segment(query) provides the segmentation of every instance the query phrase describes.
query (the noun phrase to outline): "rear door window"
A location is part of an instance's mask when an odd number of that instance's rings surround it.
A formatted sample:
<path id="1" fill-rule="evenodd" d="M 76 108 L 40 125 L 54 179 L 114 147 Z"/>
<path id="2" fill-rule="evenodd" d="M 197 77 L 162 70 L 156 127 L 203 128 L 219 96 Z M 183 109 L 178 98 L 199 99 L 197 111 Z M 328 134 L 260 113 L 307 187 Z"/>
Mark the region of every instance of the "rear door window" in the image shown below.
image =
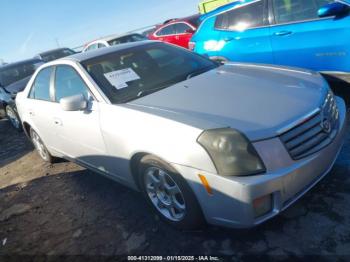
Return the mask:
<path id="1" fill-rule="evenodd" d="M 52 67 L 48 67 L 41 70 L 37 75 L 35 79 L 31 90 L 29 96 L 29 98 L 46 101 L 51 101 L 50 96 L 50 82 L 52 71 Z"/>
<path id="2" fill-rule="evenodd" d="M 187 33 L 188 30 L 192 29 L 191 27 L 184 23 L 178 23 L 174 25 L 175 27 L 176 34 L 183 34 Z"/>
<path id="3" fill-rule="evenodd" d="M 87 49 L 88 51 L 98 49 L 98 44 L 94 44 L 90 45 Z"/>
<path id="4" fill-rule="evenodd" d="M 163 28 L 159 31 L 157 32 L 157 36 L 173 35 L 174 35 L 176 31 L 175 32 L 175 28 L 174 25 L 171 25 L 167 26 Z"/>

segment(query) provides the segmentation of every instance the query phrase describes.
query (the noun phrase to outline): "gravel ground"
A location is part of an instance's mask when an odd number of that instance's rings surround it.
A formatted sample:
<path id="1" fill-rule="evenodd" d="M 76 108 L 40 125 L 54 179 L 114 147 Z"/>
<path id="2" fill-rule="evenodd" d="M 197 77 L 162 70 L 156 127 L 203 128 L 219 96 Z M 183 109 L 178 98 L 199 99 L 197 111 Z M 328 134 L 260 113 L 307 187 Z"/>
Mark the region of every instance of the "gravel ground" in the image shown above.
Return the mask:
<path id="1" fill-rule="evenodd" d="M 293 258 L 301 258 L 307 255 L 322 255 L 324 259 L 335 259 L 340 255 L 350 257 L 350 134 L 331 173 L 294 205 L 277 217 L 258 227 L 247 230 L 230 230 L 222 228 L 210 227 L 200 232 L 180 232 L 159 221 L 158 217 L 152 214 L 140 194 L 74 164 L 64 161 L 51 165 L 43 163 L 23 134 L 19 134 L 11 129 L 8 121 L 2 120 L 0 124 L 0 255 L 103 255 L 108 256 L 132 254 L 156 255 L 231 255 L 239 258 L 245 255 L 267 255 L 278 259 Z"/>

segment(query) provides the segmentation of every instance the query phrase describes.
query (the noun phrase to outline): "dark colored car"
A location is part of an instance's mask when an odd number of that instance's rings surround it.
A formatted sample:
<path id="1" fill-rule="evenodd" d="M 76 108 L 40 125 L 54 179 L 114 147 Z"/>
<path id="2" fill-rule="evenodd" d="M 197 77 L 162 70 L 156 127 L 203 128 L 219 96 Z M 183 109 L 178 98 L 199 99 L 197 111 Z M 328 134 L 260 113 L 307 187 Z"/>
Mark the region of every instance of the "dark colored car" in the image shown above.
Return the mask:
<path id="1" fill-rule="evenodd" d="M 36 58 L 32 59 L 26 60 L 8 64 L 0 67 L 0 110 L 4 115 L 8 117 L 11 123 L 17 130 L 21 130 L 20 120 L 19 119 L 15 103 L 15 100 L 17 93 L 22 91 L 25 87 L 33 74 L 38 67 L 43 64 L 42 60 Z"/>
<path id="2" fill-rule="evenodd" d="M 57 49 L 51 50 L 41 53 L 36 56 L 36 58 L 40 59 L 45 62 L 49 62 L 60 58 L 72 55 L 78 53 L 73 50 L 68 48 L 59 48 Z"/>
<path id="3" fill-rule="evenodd" d="M 200 15 L 195 15 L 179 19 L 170 19 L 166 21 L 161 25 L 156 28 L 156 30 L 149 34 L 148 38 L 152 40 L 157 40 L 177 45 L 185 48 L 189 48 L 189 42 L 192 36 L 200 25 Z"/>

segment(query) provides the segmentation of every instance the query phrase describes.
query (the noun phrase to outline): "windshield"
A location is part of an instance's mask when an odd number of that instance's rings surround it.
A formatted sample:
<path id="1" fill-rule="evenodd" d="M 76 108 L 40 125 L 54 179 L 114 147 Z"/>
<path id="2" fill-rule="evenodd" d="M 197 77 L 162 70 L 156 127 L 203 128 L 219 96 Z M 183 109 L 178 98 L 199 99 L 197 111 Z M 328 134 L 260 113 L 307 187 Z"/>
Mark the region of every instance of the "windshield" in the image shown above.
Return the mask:
<path id="1" fill-rule="evenodd" d="M 152 93 L 210 70 L 218 66 L 218 64 L 201 56 L 181 48 L 161 43 L 151 43 L 115 52 L 89 60 L 82 63 L 85 68 L 110 100 L 114 104 L 124 103 Z"/>
<path id="2" fill-rule="evenodd" d="M 54 52 L 45 53 L 41 55 L 42 60 L 46 62 L 52 61 L 60 58 L 72 55 L 76 53 L 76 52 L 70 49 L 61 49 L 63 50 L 52 51 Z"/>
<path id="3" fill-rule="evenodd" d="M 40 60 L 32 60 L 31 62 L 18 64 L 11 66 L 6 66 L 6 68 L 0 69 L 0 85 L 4 87 L 23 79 L 32 75 L 35 71 L 42 63 Z"/>
<path id="4" fill-rule="evenodd" d="M 142 35 L 138 34 L 131 34 L 133 35 L 129 35 L 121 37 L 116 38 L 112 40 L 108 41 L 109 45 L 111 45 L 111 46 L 124 43 L 133 42 L 147 40 L 147 38 Z"/>

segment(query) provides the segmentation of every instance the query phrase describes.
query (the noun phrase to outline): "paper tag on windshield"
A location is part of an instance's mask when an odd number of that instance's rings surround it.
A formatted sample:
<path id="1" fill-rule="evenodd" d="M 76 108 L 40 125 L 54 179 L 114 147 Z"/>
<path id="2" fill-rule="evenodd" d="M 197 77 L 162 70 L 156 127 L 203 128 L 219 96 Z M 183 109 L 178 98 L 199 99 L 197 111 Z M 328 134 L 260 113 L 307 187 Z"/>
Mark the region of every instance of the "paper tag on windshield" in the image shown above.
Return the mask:
<path id="1" fill-rule="evenodd" d="M 112 85 L 118 89 L 121 89 L 127 87 L 127 82 L 136 81 L 134 80 L 139 80 L 140 78 L 132 68 L 128 68 L 120 70 L 119 70 L 103 74 L 110 83 Z"/>

